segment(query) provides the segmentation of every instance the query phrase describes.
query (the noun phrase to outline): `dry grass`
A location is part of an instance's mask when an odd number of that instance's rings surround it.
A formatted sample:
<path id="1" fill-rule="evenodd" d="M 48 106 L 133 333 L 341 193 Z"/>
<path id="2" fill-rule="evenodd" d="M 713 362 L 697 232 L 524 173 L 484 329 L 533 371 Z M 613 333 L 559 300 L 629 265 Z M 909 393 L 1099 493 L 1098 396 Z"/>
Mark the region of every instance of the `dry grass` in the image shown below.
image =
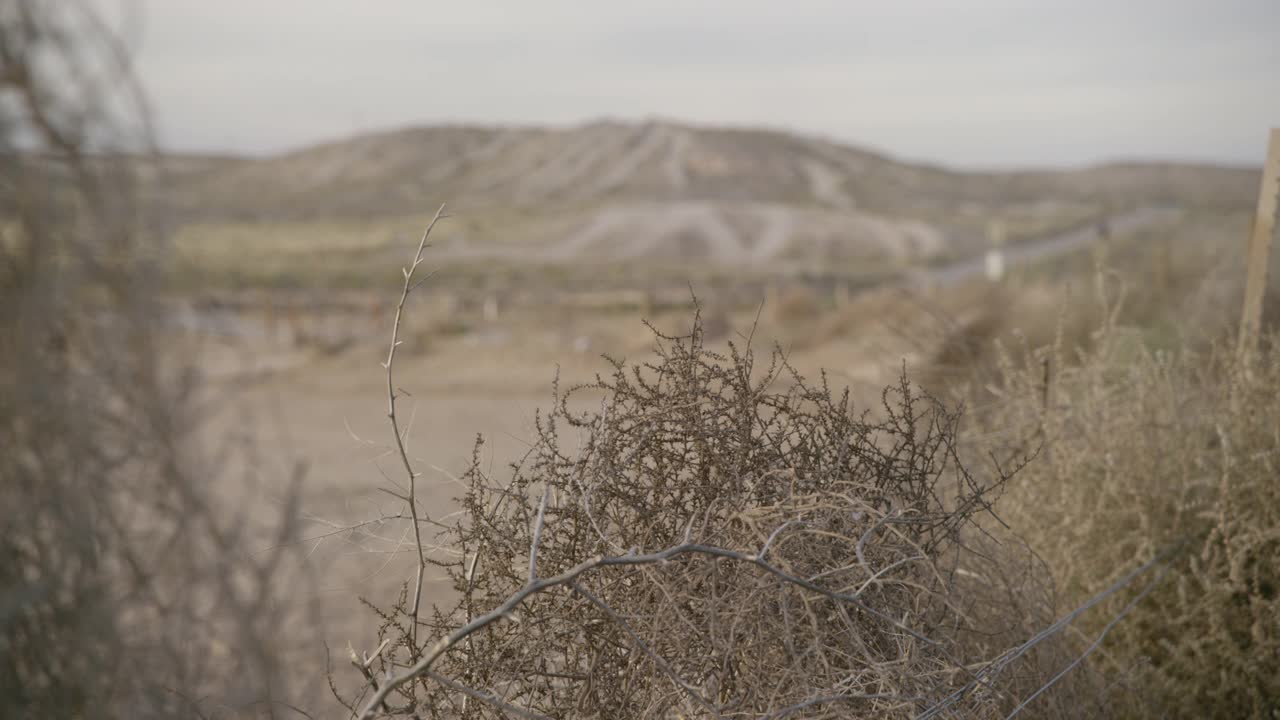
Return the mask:
<path id="1" fill-rule="evenodd" d="M 1113 320 L 1105 323 L 1090 350 L 1073 356 L 1060 344 L 1049 351 L 1049 375 L 1040 354 L 1000 363 L 999 399 L 980 415 L 977 432 L 1035 442 L 1042 448 L 1038 458 L 1019 475 L 1000 504 L 1001 516 L 1019 530 L 1050 567 L 1068 604 L 1093 594 L 1135 565 L 1174 545 L 1180 549 L 1171 574 L 1114 632 L 1095 668 L 1112 679 L 1111 715 L 1125 717 L 1274 717 L 1280 709 L 1280 534 L 1280 356 L 1275 339 L 1242 368 L 1225 342 L 1170 351 L 1149 349 L 1140 332 L 1116 326 Z M 1085 627 L 1098 630 L 1106 614 Z"/>
<path id="2" fill-rule="evenodd" d="M 1239 215 L 1199 212 L 1168 232 L 1113 242 L 1104 255 L 1077 255 L 1016 275 L 1005 286 L 968 290 L 939 304 L 983 308 L 953 330 L 936 355 L 932 387 L 945 386 L 975 401 L 969 448 L 1034 444 L 1042 451 L 1016 479 L 998 507 L 1001 515 L 1044 561 L 1068 606 L 1090 596 L 1135 565 L 1171 546 L 1182 548 L 1170 576 L 1114 628 L 1091 668 L 1107 679 L 1105 715 L 1123 717 L 1274 717 L 1280 695 L 1277 621 L 1277 528 L 1280 524 L 1280 401 L 1280 365 L 1274 340 L 1242 369 L 1234 356 L 1230 330 L 1238 320 L 1243 274 L 1241 246 L 1248 222 Z M 1119 598 L 1084 627 L 1083 646 L 1125 602 Z M 1274 329 L 1278 296 L 1272 291 L 1266 317 Z"/>
<path id="3" fill-rule="evenodd" d="M 914 346 L 929 358 L 929 367 L 919 375 L 921 382 L 935 391 L 985 403 L 993 398 L 983 389 L 998 381 L 998 345 L 1034 349 L 1043 361 L 1045 349 L 1057 344 L 1067 359 L 1074 361 L 1076 351 L 1093 349 L 1106 316 L 1127 329 L 1128 340 L 1153 350 L 1205 349 L 1222 340 L 1238 319 L 1243 277 L 1243 262 L 1238 239 L 1246 235 L 1248 217 L 1236 214 L 1194 212 L 1175 225 L 1114 238 L 1108 244 L 1015 271 L 1002 283 L 977 282 L 929 295 L 897 300 L 914 307 L 914 320 L 898 309 L 856 305 L 849 312 L 856 318 L 897 313 L 894 322 L 914 335 Z M 1272 293 L 1268 300 L 1267 323 L 1280 320 L 1280 293 Z M 1100 304 L 1099 291 L 1113 298 Z"/>

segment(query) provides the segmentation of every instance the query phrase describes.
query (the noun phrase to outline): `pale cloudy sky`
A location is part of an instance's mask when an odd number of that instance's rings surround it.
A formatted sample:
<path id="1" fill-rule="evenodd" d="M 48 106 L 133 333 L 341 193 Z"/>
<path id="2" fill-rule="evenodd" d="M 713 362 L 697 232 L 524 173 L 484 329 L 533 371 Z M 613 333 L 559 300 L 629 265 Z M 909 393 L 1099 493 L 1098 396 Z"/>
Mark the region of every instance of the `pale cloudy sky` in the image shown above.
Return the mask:
<path id="1" fill-rule="evenodd" d="M 667 118 L 700 123 L 771 126 L 821 135 L 911 158 L 962 166 L 1057 165 L 1139 157 L 1259 164 L 1268 126 L 1280 125 L 1280 0 L 843 0 L 738 0 L 734 2 L 569 0 L 506 2 L 405 0 L 134 0 L 138 8 L 137 59 L 166 146 L 178 149 L 270 153 L 367 130 L 443 122 L 570 124 L 607 117 L 621 119 Z"/>

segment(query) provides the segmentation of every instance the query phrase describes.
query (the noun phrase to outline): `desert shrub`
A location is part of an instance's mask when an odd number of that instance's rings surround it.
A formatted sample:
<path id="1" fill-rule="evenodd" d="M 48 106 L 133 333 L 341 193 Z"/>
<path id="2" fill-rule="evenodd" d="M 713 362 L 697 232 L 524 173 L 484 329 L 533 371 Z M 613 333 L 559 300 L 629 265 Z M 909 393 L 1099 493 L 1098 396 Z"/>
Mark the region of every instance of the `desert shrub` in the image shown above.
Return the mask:
<path id="1" fill-rule="evenodd" d="M 1175 351 L 1151 351 L 1140 333 L 1107 322 L 1089 351 L 1069 356 L 1060 346 L 1052 355 L 1053 374 L 1046 376 L 1040 356 L 1003 363 L 1002 401 L 983 414 L 978 427 L 992 435 L 1033 439 L 1042 445 L 1040 456 L 1019 475 L 1000 505 L 1003 518 L 1022 530 L 1052 569 L 1069 603 L 1090 595 L 1136 565 L 1171 547 L 1178 548 L 1170 575 L 1113 631 L 1111 644 L 1095 668 L 1117 680 L 1109 707 L 1113 715 L 1133 717 L 1275 717 L 1280 708 L 1280 482 L 1280 356 L 1275 339 L 1241 365 L 1230 345 L 1191 346 Z"/>
<path id="2" fill-rule="evenodd" d="M 613 359 L 612 372 L 587 385 L 556 391 L 552 412 L 538 417 L 531 450 L 502 477 L 486 470 L 479 457 L 460 479 L 459 511 L 439 518 L 417 513 L 425 566 L 442 569 L 452 582 L 457 602 L 420 609 L 413 582 L 392 605 L 368 604 L 383 622 L 372 653 L 350 655 L 367 683 L 357 697 L 333 690 L 352 713 L 456 717 L 1003 717 L 1071 659 L 1046 629 L 1059 610 L 1047 568 L 1032 553 L 982 535 L 977 522 L 1020 462 L 974 474 L 959 459 L 956 443 L 960 415 L 903 380 L 886 390 L 878 414 L 855 411 L 847 395 L 798 376 L 778 350 L 762 368 L 748 344 L 716 352 L 707 347 L 698 315 L 686 335 L 655 332 L 655 359 L 635 365 Z M 1042 717 L 1086 717 L 1095 707 L 1048 703 Z M 586 397 L 599 409 L 580 413 L 572 399 Z"/>

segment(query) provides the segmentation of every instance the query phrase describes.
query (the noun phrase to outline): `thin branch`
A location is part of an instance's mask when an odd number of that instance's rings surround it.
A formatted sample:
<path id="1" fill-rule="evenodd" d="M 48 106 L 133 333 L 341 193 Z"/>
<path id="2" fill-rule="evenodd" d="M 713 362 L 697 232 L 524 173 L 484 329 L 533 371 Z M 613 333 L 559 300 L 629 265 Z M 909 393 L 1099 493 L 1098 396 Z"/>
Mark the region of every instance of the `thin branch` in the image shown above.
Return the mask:
<path id="1" fill-rule="evenodd" d="M 491 693 L 482 692 L 462 684 L 452 679 L 428 670 L 425 675 L 435 681 L 467 696 L 498 708 L 508 713 L 531 720 L 552 720 L 548 716 L 514 706 L 502 700 Z"/>
<path id="2" fill-rule="evenodd" d="M 682 689 L 701 706 L 717 718 L 721 716 L 716 708 L 694 688 L 681 678 L 671 666 L 647 644 L 621 616 L 603 601 L 575 582 L 570 584 L 571 588 L 595 606 L 604 612 L 625 631 L 632 640 L 676 685 Z"/>
<path id="3" fill-rule="evenodd" d="M 860 563 L 869 570 L 871 569 L 864 555 L 864 546 L 872 535 L 881 527 L 889 522 L 899 514 L 898 508 L 894 510 L 882 517 L 866 531 L 863 533 L 855 547 L 855 554 Z"/>
<path id="4" fill-rule="evenodd" d="M 1094 596 L 1074 610 L 1043 629 L 1021 645 L 1006 653 L 976 674 L 975 678 L 917 716 L 915 720 L 927 720 L 941 715 L 950 706 L 962 698 L 980 683 L 1004 670 L 1015 661 L 1045 640 L 1068 626 L 1081 615 L 1129 585 L 1137 578 L 1154 567 L 1164 562 L 1182 546 L 1178 545 L 1165 550 L 1141 566 L 1133 570 L 1109 587 Z"/>
<path id="5" fill-rule="evenodd" d="M 1063 677 L 1075 668 L 1097 649 L 1110 631 L 1140 603 L 1160 582 L 1169 570 L 1168 566 L 1164 566 L 1160 573 L 1113 618 L 1106 625 L 1099 634 L 1082 653 L 1042 686 L 1029 696 L 1008 715 L 1005 720 L 1011 720 L 1039 696 L 1053 686 Z"/>
<path id="6" fill-rule="evenodd" d="M 432 231 L 436 224 L 444 215 L 446 205 L 442 204 L 422 235 L 411 264 L 402 270 L 404 284 L 396 309 L 387 359 L 384 363 L 388 403 L 388 415 L 396 442 L 396 447 L 407 477 L 409 490 L 407 500 L 413 522 L 414 539 L 418 557 L 410 630 L 410 644 L 415 644 L 420 606 L 423 577 L 426 561 L 422 540 L 416 500 L 416 480 L 418 475 L 413 468 L 406 449 L 397 414 L 396 405 L 397 395 L 394 380 L 394 362 L 397 349 L 401 343 L 399 335 L 405 305 L 410 294 L 416 287 L 413 279 L 416 271 L 423 261 L 423 254 Z"/>
<path id="7" fill-rule="evenodd" d="M 905 701 L 912 701 L 919 700 L 919 697 L 906 696 L 890 693 L 874 693 L 872 694 L 843 694 L 822 696 L 816 697 L 782 708 L 762 717 L 761 720 L 775 720 L 816 705 L 850 701 L 883 699 Z"/>
<path id="8" fill-rule="evenodd" d="M 794 524 L 804 524 L 800 521 L 792 520 L 782 524 L 771 533 L 757 555 L 762 560 L 777 537 L 787 528 Z"/>
<path id="9" fill-rule="evenodd" d="M 484 627 L 510 616 L 513 610 L 530 597 L 555 587 L 574 583 L 583 574 L 599 568 L 649 565 L 661 563 L 681 555 L 696 554 L 722 558 L 755 565 L 779 579 L 836 601 L 852 605 L 867 614 L 891 625 L 914 639 L 934 647 L 940 647 L 937 642 L 912 629 L 900 621 L 866 604 L 856 595 L 832 591 L 784 571 L 759 558 L 757 554 L 748 554 L 723 548 L 693 543 L 682 543 L 654 553 L 640 554 L 634 552 L 621 556 L 606 557 L 600 556 L 584 561 L 555 576 L 540 579 L 530 583 L 511 595 L 500 605 L 440 639 L 422 654 L 418 662 L 401 673 L 389 676 L 369 700 L 360 715 L 361 720 L 368 720 L 391 691 L 428 672 L 437 659 L 461 641 Z"/>
<path id="10" fill-rule="evenodd" d="M 549 484 L 544 489 L 532 535 L 531 545 L 529 557 L 528 582 L 533 583 L 537 578 L 537 556 L 544 523 L 546 509 L 548 502 L 551 488 Z"/>

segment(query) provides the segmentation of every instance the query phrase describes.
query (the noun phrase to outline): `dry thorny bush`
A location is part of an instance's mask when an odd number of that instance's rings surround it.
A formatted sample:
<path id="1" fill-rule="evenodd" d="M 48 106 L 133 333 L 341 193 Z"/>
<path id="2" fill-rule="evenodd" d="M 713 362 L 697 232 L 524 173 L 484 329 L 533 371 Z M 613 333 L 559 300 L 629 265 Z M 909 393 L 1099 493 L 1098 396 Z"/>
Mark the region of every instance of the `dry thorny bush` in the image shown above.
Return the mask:
<path id="1" fill-rule="evenodd" d="M 1013 541 L 998 542 L 981 530 L 980 517 L 997 524 L 991 503 L 1030 453 L 1023 447 L 975 475 L 960 460 L 956 442 L 960 414 L 913 388 L 905 377 L 885 391 L 878 412 L 855 411 L 848 395 L 802 378 L 776 348 L 766 367 L 758 367 L 749 337 L 719 353 L 706 346 L 697 309 L 688 334 L 655 333 L 655 358 L 635 365 L 611 359 L 612 372 L 589 384 L 556 391 L 552 412 L 537 417 L 531 450 L 502 477 L 483 470 L 478 441 L 472 466 L 462 477 L 458 512 L 430 518 L 412 500 L 418 475 L 400 444 L 421 561 L 417 579 L 388 608 L 365 601 L 382 621 L 373 651 L 350 656 L 365 683 L 357 696 L 345 696 L 331 677 L 334 693 L 353 714 L 431 717 L 1002 717 L 1023 710 L 1074 665 L 1061 636 L 1072 621 L 1152 567 L 1151 561 L 1061 619 L 1050 572 L 1035 555 Z M 420 609 L 421 573 L 430 566 L 447 573 L 456 595 L 452 604 Z M 1054 701 L 1046 694 L 1035 707 L 1042 717 L 1080 717 L 1097 713 L 1094 706 Z M 391 419 L 399 439 L 392 371 L 397 340 L 394 333 L 387 369 Z M 421 261 L 426 238 L 407 269 L 401 311 Z M 1065 683 L 1090 690 L 1098 679 L 1082 671 Z M 579 396 L 599 399 L 598 410 L 574 411 Z"/>

